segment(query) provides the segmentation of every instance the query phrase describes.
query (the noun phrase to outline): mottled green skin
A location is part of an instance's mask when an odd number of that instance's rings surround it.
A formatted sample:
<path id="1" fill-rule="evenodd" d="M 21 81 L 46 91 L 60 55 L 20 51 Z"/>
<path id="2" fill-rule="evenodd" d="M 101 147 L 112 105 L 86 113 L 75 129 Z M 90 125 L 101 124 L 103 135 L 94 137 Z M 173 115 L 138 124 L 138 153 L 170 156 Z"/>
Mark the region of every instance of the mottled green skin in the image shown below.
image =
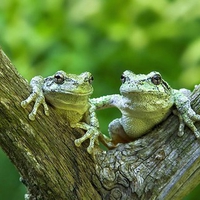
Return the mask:
<path id="1" fill-rule="evenodd" d="M 158 124 L 162 121 L 176 108 L 174 113 L 178 115 L 180 120 L 179 132 L 179 136 L 182 136 L 184 133 L 184 126 L 185 124 L 193 131 L 197 138 L 199 138 L 200 134 L 194 125 L 194 122 L 200 120 L 200 115 L 197 115 L 191 107 L 189 98 L 184 94 L 188 94 L 188 90 L 176 90 L 171 88 L 168 83 L 163 80 L 161 76 L 158 72 L 152 72 L 146 75 L 142 74 L 137 75 L 132 72 L 127 70 L 122 75 L 122 84 L 120 90 L 121 95 L 110 95 L 104 96 L 99 98 L 91 99 L 92 104 L 96 105 L 96 109 L 101 109 L 111 107 L 116 107 L 122 112 L 122 117 L 118 119 L 113 120 L 109 125 L 109 132 L 112 139 L 112 143 L 115 145 L 119 143 L 124 143 L 129 142 L 143 135 L 153 128 L 154 126 Z"/>
<path id="2" fill-rule="evenodd" d="M 38 108 L 43 103 L 45 115 L 49 115 L 49 110 L 46 101 L 50 104 L 57 109 L 65 110 L 66 116 L 69 122 L 71 127 L 76 128 L 74 127 L 83 129 L 87 131 L 84 136 L 84 140 L 80 139 L 75 140 L 76 146 L 80 146 L 83 141 L 90 138 L 90 144 L 87 149 L 89 153 L 92 153 L 94 145 L 97 141 L 98 144 L 99 128 L 99 124 L 95 114 L 95 107 L 90 103 L 89 96 L 92 94 L 93 90 L 91 83 L 93 79 L 89 72 L 85 72 L 79 75 L 67 74 L 63 71 L 58 71 L 52 76 L 45 78 L 38 76 L 34 77 L 31 81 L 30 84 L 32 88 L 32 92 L 30 96 L 26 100 L 22 101 L 21 105 L 25 108 L 33 101 L 35 101 L 34 107 L 29 115 L 29 120 L 35 120 Z"/>

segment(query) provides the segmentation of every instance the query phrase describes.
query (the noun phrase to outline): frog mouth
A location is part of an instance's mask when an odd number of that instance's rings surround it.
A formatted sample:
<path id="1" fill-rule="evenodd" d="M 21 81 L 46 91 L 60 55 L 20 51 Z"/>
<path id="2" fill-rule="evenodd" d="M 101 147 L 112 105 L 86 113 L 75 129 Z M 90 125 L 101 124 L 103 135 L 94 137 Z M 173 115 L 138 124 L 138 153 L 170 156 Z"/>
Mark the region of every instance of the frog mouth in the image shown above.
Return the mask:
<path id="1" fill-rule="evenodd" d="M 157 91 L 149 91 L 135 90 L 130 91 L 122 90 L 119 92 L 123 95 L 128 94 L 133 94 L 134 95 L 139 93 L 142 94 L 140 93 L 147 94 L 154 93 Z"/>
<path id="2" fill-rule="evenodd" d="M 162 94 L 160 93 L 165 94 L 170 94 L 170 91 L 169 90 L 165 90 L 163 91 L 158 88 L 155 90 L 155 89 L 153 90 L 149 89 L 150 90 L 144 90 L 136 88 L 135 89 L 129 90 L 127 90 L 121 89 L 120 92 L 122 95 L 131 94 L 135 95 L 138 94 L 145 94 L 143 95 L 148 94 L 154 94 L 158 93 Z"/>
<path id="3" fill-rule="evenodd" d="M 92 90 L 91 92 L 83 93 L 69 92 L 65 92 L 62 94 L 69 94 L 75 96 L 88 96 L 92 94 Z"/>
<path id="4" fill-rule="evenodd" d="M 62 95 L 60 94 L 64 95 L 67 94 L 65 95 L 69 94 L 67 95 L 78 96 L 88 96 L 92 94 L 93 90 L 91 90 L 87 92 L 73 91 L 59 90 L 53 90 L 55 91 L 50 91 L 47 93 L 53 93 L 58 94 Z"/>

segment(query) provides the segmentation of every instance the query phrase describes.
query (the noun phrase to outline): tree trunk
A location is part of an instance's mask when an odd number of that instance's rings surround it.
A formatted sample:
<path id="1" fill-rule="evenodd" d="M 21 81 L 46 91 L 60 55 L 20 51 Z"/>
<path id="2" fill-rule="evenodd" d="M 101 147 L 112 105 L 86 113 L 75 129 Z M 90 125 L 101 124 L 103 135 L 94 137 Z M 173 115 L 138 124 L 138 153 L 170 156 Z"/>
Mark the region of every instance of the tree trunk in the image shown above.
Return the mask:
<path id="1" fill-rule="evenodd" d="M 186 127 L 184 137 L 177 136 L 179 122 L 177 117 L 172 115 L 164 122 L 142 138 L 128 144 L 119 145 L 116 149 L 108 151 L 104 151 L 97 147 L 94 155 L 89 155 L 86 150 L 88 143 L 86 142 L 79 148 L 74 145 L 74 140 L 82 135 L 83 131 L 79 129 L 72 129 L 68 124 L 62 115 L 57 112 L 54 108 L 50 108 L 50 116 L 48 117 L 43 114 L 41 108 L 34 122 L 28 119 L 28 113 L 31 109 L 30 105 L 26 111 L 20 105 L 21 101 L 27 98 L 30 93 L 30 88 L 28 84 L 18 73 L 1 49 L 0 52 L 0 115 L 1 119 L 0 126 L 0 145 L 17 168 L 24 182 L 28 189 L 29 199 L 55 200 L 94 199 L 142 199 L 146 200 L 153 199 L 181 199 L 193 189 L 200 181 L 200 148 L 200 144 L 195 138 L 194 134 Z M 196 87 L 195 91 L 192 96 L 193 105 L 196 109 L 199 102 L 200 87 Z"/>

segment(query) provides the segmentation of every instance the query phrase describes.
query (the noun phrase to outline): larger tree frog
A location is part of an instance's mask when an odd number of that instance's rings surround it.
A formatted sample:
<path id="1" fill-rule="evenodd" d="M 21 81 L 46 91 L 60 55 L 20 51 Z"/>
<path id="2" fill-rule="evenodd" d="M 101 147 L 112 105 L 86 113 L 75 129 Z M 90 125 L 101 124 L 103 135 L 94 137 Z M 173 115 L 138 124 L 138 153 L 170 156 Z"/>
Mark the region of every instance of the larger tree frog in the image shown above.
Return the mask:
<path id="1" fill-rule="evenodd" d="M 122 112 L 122 117 L 113 121 L 109 125 L 109 129 L 110 135 L 112 139 L 112 143 L 115 145 L 118 143 L 125 143 L 133 140 L 145 134 L 157 124 L 167 118 L 172 111 L 175 106 L 176 112 L 180 120 L 179 132 L 179 136 L 182 136 L 184 133 L 184 125 L 186 124 L 194 133 L 197 138 L 199 138 L 200 134 L 197 129 L 194 125 L 194 122 L 200 120 L 200 115 L 196 114 L 194 110 L 191 107 L 189 98 L 184 94 L 188 91 L 180 90 L 176 90 L 171 88 L 166 81 L 164 81 L 159 73 L 154 71 L 146 75 L 142 74 L 137 75 L 132 72 L 128 70 L 122 74 L 121 78 L 122 84 L 120 90 L 121 95 L 112 95 L 104 96 L 99 98 L 91 99 L 91 102 L 99 109 L 110 107 L 116 107 Z"/>
<path id="2" fill-rule="evenodd" d="M 44 111 L 46 115 L 49 115 L 49 110 L 46 101 L 50 104 L 57 109 L 65 110 L 64 111 L 71 126 L 83 129 L 87 131 L 84 136 L 84 140 L 90 138 L 90 144 L 87 150 L 91 154 L 95 143 L 98 142 L 99 133 L 99 124 L 95 114 L 95 106 L 90 103 L 89 96 L 93 93 L 93 88 L 91 84 L 93 79 L 91 73 L 85 72 L 79 75 L 71 74 L 67 74 L 63 71 L 57 71 L 55 75 L 44 78 L 41 76 L 37 76 L 32 79 L 30 83 L 32 88 L 32 92 L 30 96 L 25 100 L 21 102 L 22 107 L 26 108 L 30 102 L 35 101 L 34 107 L 33 108 L 29 115 L 29 120 L 34 120 L 38 109 L 41 104 L 44 106 Z M 75 141 L 76 146 L 79 146 L 81 138 Z M 100 137 L 103 138 L 103 136 Z"/>

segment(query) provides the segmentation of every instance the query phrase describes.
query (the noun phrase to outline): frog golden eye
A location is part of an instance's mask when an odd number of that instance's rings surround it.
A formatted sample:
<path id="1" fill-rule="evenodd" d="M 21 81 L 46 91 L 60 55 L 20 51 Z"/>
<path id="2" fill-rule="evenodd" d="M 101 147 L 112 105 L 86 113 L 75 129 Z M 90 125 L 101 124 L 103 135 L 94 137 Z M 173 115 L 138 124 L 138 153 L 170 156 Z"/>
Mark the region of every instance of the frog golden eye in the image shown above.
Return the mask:
<path id="1" fill-rule="evenodd" d="M 55 83 L 60 84 L 62 84 L 64 81 L 64 75 L 62 73 L 58 73 L 54 75 L 54 79 Z"/>
<path id="2" fill-rule="evenodd" d="M 151 82 L 156 85 L 157 85 L 161 84 L 162 80 L 162 78 L 160 74 L 156 74 L 151 78 Z"/>
<path id="3" fill-rule="evenodd" d="M 123 73 L 121 76 L 121 79 L 122 83 L 125 83 L 126 79 L 126 77 Z"/>

